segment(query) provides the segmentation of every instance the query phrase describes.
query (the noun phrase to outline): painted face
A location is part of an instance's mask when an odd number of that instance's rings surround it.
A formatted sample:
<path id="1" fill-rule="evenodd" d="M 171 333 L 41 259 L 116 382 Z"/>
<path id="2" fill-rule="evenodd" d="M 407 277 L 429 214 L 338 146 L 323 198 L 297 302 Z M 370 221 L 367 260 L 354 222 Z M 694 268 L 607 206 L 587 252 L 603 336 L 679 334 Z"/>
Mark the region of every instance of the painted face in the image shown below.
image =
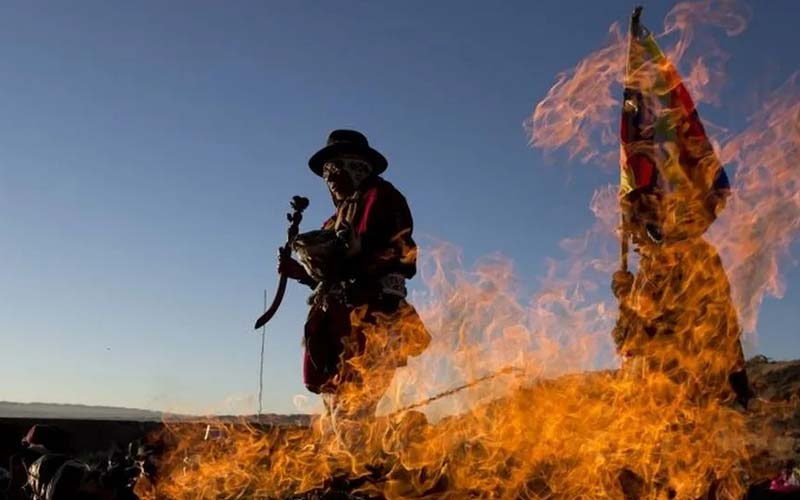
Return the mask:
<path id="1" fill-rule="evenodd" d="M 358 189 L 362 182 L 370 176 L 372 169 L 370 165 L 359 156 L 342 156 L 326 162 L 323 166 L 323 178 L 336 199 L 341 199 L 351 195 L 354 191 Z"/>

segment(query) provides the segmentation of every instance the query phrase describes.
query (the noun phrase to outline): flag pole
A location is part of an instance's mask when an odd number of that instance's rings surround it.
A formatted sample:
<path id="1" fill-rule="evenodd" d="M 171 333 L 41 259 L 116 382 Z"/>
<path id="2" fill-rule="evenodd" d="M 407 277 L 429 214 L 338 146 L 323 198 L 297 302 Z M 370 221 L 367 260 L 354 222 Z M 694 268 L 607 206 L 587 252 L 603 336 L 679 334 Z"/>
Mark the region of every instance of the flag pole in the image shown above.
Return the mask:
<path id="1" fill-rule="evenodd" d="M 629 253 L 628 235 L 623 226 L 622 220 L 620 223 L 620 270 L 627 272 L 628 270 L 628 251 Z"/>
<path id="2" fill-rule="evenodd" d="M 640 17 L 643 9 L 642 6 L 637 6 L 632 13 L 629 30 L 628 43 L 628 49 L 624 79 L 624 86 L 628 87 L 630 80 L 630 61 L 631 41 L 633 36 L 638 36 L 640 29 Z M 620 271 L 628 272 L 629 235 L 625 229 L 624 220 L 624 215 L 620 213 L 619 235 L 620 239 Z M 620 161 L 624 161 L 621 156 Z M 621 155 L 624 154 L 621 150 Z"/>

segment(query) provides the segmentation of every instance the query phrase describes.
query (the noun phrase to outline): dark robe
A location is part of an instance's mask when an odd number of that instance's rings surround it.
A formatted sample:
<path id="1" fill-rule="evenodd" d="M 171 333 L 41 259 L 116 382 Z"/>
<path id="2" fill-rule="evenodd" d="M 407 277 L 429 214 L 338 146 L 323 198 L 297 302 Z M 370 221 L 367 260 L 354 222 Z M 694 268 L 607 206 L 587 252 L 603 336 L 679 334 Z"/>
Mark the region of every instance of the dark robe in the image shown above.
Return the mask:
<path id="1" fill-rule="evenodd" d="M 334 392 L 343 381 L 356 382 L 363 377 L 363 371 L 374 368 L 362 364 L 355 370 L 349 361 L 364 354 L 369 344 L 380 344 L 384 351 L 380 364 L 374 369 L 391 370 L 406 363 L 407 357 L 419 355 L 428 345 L 430 337 L 414 308 L 405 300 L 405 281 L 416 274 L 417 247 L 412 237 L 413 222 L 410 210 L 404 196 L 390 183 L 378 176 L 367 181 L 352 197 L 337 203 L 337 212 L 322 225 L 324 230 L 336 231 L 345 228 L 352 232 L 353 241 L 348 255 L 336 264 L 338 277 L 334 286 L 322 286 L 313 280 L 304 280 L 309 286 L 327 291 L 337 287 L 341 293 L 334 297 L 314 297 L 305 326 L 304 384 L 311 392 Z"/>

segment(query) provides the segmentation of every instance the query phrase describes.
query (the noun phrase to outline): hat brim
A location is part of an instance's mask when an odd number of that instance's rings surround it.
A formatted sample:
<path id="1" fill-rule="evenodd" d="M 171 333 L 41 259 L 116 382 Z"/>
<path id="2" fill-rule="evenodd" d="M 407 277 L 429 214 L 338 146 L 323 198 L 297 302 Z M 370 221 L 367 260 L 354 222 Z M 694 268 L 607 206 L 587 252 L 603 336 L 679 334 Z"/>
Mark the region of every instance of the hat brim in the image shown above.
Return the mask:
<path id="1" fill-rule="evenodd" d="M 356 154 L 362 156 L 369 162 L 373 169 L 373 174 L 378 175 L 387 169 L 388 163 L 385 157 L 376 150 L 369 147 L 364 147 L 351 144 L 340 143 L 327 146 L 321 149 L 310 158 L 308 164 L 312 171 L 318 176 L 322 176 L 323 166 L 325 162 L 336 156 L 344 154 Z"/>

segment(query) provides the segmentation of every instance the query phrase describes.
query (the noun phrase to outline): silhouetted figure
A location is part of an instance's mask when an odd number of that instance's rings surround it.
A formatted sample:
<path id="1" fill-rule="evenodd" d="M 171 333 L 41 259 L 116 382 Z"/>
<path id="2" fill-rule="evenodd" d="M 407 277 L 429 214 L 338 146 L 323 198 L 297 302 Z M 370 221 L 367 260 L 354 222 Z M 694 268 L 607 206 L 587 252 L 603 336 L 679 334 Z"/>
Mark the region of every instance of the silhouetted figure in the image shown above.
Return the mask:
<path id="1" fill-rule="evenodd" d="M 627 194 L 622 205 L 626 231 L 630 234 L 640 257 L 637 274 L 619 270 L 613 277 L 612 290 L 620 301 L 620 315 L 613 334 L 619 353 L 626 359 L 642 363 L 646 369 L 663 371 L 678 383 L 694 385 L 693 393 L 699 397 L 709 395 L 727 400 L 731 395 L 745 408 L 753 395 L 748 383 L 740 339 L 741 332 L 726 273 L 717 251 L 701 236 L 719 209 L 720 200 L 705 199 L 676 215 L 672 200 L 658 189 L 642 188 Z M 683 199 L 677 199 L 679 204 L 687 205 Z"/>
<path id="2" fill-rule="evenodd" d="M 341 442 L 350 447 L 359 441 L 360 426 L 373 415 L 379 401 L 391 382 L 395 369 L 405 364 L 408 357 L 419 355 L 428 345 L 430 337 L 413 307 L 406 300 L 406 281 L 416 274 L 417 247 L 412 237 L 413 224 L 411 213 L 403 195 L 380 175 L 387 167 L 387 161 L 382 154 L 370 147 L 365 136 L 355 130 L 335 130 L 328 138 L 327 145 L 310 158 L 309 167 L 324 180 L 332 196 L 335 212 L 323 225 L 322 229 L 299 235 L 292 246 L 301 262 L 291 258 L 279 259 L 279 271 L 315 290 L 309 300 L 311 308 L 305 326 L 304 383 L 311 392 L 321 393 L 335 431 Z"/>
<path id="3" fill-rule="evenodd" d="M 12 484 L 8 491 L 8 499 L 53 500 L 137 500 L 132 488 L 143 471 L 132 455 L 124 457 L 112 456 L 104 467 L 91 467 L 86 463 L 74 457 L 70 452 L 68 435 L 58 427 L 47 425 L 34 425 L 22 440 L 22 450 L 12 458 Z"/>

